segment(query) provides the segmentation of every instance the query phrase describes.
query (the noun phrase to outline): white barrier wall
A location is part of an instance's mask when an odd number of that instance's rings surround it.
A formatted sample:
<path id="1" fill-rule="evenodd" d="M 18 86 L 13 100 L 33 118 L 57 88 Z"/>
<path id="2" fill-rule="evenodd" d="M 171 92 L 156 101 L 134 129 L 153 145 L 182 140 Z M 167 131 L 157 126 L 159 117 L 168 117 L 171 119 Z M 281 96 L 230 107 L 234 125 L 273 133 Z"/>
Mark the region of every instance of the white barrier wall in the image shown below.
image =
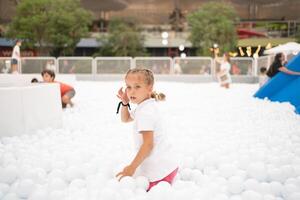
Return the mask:
<path id="1" fill-rule="evenodd" d="M 28 84 L 21 86 L 4 86 L 5 84 L 4 79 L 0 79 L 0 137 L 7 136 L 13 136 L 25 134 L 33 134 L 36 130 L 49 127 L 54 128 L 62 128 L 62 111 L 60 93 L 59 85 L 55 83 L 49 84 L 42 83 L 34 84 Z"/>

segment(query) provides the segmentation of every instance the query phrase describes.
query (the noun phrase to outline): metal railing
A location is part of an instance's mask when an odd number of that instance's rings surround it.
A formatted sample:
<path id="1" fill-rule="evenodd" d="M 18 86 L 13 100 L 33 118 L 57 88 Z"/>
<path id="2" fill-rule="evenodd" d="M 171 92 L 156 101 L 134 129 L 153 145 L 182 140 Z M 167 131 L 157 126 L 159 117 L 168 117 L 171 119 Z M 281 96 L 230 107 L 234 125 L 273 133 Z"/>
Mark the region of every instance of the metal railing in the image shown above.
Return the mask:
<path id="1" fill-rule="evenodd" d="M 58 73 L 65 74 L 94 74 L 95 72 L 95 68 L 94 59 L 91 57 L 59 57 L 57 60 L 57 68 Z"/>
<path id="2" fill-rule="evenodd" d="M 173 62 L 172 58 L 168 57 L 135 57 L 133 60 L 133 64 L 134 68 L 139 68 L 143 67 L 147 68 L 151 70 L 156 74 L 172 74 L 173 72 Z"/>
<path id="3" fill-rule="evenodd" d="M 213 59 L 210 57 L 187 57 L 183 58 L 179 57 L 176 57 L 172 60 L 174 60 L 173 65 L 173 73 L 178 74 L 192 74 L 203 75 L 207 76 L 212 75 L 212 73 Z"/>
<path id="4" fill-rule="evenodd" d="M 39 73 L 45 69 L 50 69 L 59 74 L 97 75 L 112 74 L 124 74 L 129 68 L 136 68 L 145 67 L 152 70 L 155 74 L 159 74 L 172 75 L 170 74 L 187 75 L 214 76 L 218 70 L 219 64 L 215 62 L 215 60 L 210 57 L 184 57 L 186 58 L 176 57 L 172 58 L 168 57 L 137 57 L 133 58 L 129 57 L 98 57 L 94 58 L 90 57 L 61 57 L 57 58 L 51 57 L 23 57 L 21 60 L 21 65 L 18 72 L 24 74 Z M 255 59 L 251 58 L 237 57 L 231 58 L 231 74 L 234 76 L 250 76 L 255 77 L 259 75 L 260 69 L 262 67 L 269 67 L 274 58 L 273 54 L 268 56 L 263 56 Z M 11 69 L 11 57 L 0 57 L 0 73 L 9 73 Z M 287 55 L 288 60 L 295 55 Z"/>
<path id="5" fill-rule="evenodd" d="M 95 60 L 96 74 L 123 74 L 133 66 L 133 61 L 131 57 L 96 57 Z"/>

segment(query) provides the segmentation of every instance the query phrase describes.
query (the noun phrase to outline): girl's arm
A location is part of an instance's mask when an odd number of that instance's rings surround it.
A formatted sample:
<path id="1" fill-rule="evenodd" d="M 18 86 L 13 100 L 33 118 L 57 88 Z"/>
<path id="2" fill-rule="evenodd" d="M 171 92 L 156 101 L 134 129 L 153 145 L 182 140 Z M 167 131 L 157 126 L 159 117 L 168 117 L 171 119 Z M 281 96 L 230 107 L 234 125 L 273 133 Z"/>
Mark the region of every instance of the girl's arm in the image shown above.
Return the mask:
<path id="1" fill-rule="evenodd" d="M 121 121 L 124 122 L 130 122 L 134 120 L 130 117 L 129 109 L 128 111 L 128 106 L 123 106 L 122 104 L 121 113 Z"/>
<path id="2" fill-rule="evenodd" d="M 137 168 L 145 159 L 151 152 L 153 148 L 154 144 L 153 133 L 153 131 L 142 131 L 139 133 L 143 135 L 143 143 L 140 148 L 137 154 L 131 164 L 125 167 L 122 172 L 120 172 L 115 176 L 120 178 L 118 179 L 120 180 L 125 176 L 132 176 L 135 172 Z"/>
<path id="3" fill-rule="evenodd" d="M 278 70 L 287 74 L 294 75 L 300 75 L 300 72 L 293 71 L 288 69 L 284 66 L 283 66 L 279 68 L 278 69 Z"/>

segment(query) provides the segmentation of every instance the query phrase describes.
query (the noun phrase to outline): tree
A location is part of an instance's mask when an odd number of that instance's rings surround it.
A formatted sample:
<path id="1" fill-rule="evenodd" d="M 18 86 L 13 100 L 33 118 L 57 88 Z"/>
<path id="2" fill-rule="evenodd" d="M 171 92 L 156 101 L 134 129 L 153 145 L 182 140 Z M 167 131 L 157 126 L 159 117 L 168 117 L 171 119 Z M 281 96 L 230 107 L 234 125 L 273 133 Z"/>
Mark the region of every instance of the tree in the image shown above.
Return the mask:
<path id="1" fill-rule="evenodd" d="M 233 7 L 225 3 L 211 2 L 209 3 L 203 4 L 203 6 L 193 13 L 188 16 L 188 22 L 191 29 L 191 33 L 189 39 L 192 43 L 194 47 L 198 48 L 197 53 L 199 55 L 211 55 L 210 49 L 215 43 L 219 45 L 220 51 L 224 52 L 236 49 L 237 40 L 237 36 L 236 31 L 234 24 L 235 20 L 237 20 L 237 15 Z"/>
<path id="2" fill-rule="evenodd" d="M 99 54 L 103 56 L 133 56 L 131 57 L 146 55 L 144 46 L 143 48 L 144 39 L 137 26 L 135 22 L 130 19 L 124 20 L 118 19 L 116 18 L 111 20 L 108 29 L 108 35 L 100 39 L 101 43 L 103 44 L 100 50 Z"/>
<path id="3" fill-rule="evenodd" d="M 16 14 L 9 27 L 8 36 L 14 38 L 20 38 L 25 39 L 25 44 L 31 48 L 36 48 L 40 54 L 47 54 L 50 52 L 56 56 L 63 54 L 71 54 L 82 36 L 83 38 L 88 32 L 88 26 L 91 20 L 91 14 L 87 11 L 80 7 L 80 0 L 23 0 L 18 4 Z"/>

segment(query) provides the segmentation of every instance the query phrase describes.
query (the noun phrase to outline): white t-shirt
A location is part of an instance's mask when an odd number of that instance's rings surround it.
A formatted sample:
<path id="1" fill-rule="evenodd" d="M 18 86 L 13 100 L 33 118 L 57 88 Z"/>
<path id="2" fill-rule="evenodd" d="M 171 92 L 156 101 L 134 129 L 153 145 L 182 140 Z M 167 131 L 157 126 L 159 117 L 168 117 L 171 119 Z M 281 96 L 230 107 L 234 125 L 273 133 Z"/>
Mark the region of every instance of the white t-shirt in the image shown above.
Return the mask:
<path id="1" fill-rule="evenodd" d="M 19 62 L 20 58 L 20 47 L 17 45 L 15 45 L 13 49 L 12 56 L 12 58 L 18 60 Z"/>
<path id="2" fill-rule="evenodd" d="M 226 73 L 229 73 L 231 68 L 231 67 L 230 63 L 224 61 L 222 62 L 221 63 L 220 69 L 222 70 L 226 70 Z"/>
<path id="3" fill-rule="evenodd" d="M 221 76 L 220 78 L 220 82 L 223 83 L 230 83 L 232 82 L 230 72 L 231 66 L 229 62 L 222 61 L 221 64 L 220 69 L 221 71 L 225 70 L 225 73 L 223 73 L 219 76 Z"/>
<path id="4" fill-rule="evenodd" d="M 143 161 L 139 167 L 139 175 L 144 176 L 148 178 L 150 182 L 156 181 L 161 179 L 165 177 L 178 167 L 178 166 L 174 159 L 174 155 L 172 154 L 171 145 L 167 141 L 163 128 L 162 120 L 157 103 L 154 99 L 147 99 L 138 105 L 135 110 L 130 113 L 132 118 L 134 119 L 133 130 L 133 135 L 134 139 L 135 147 L 138 152 L 143 142 L 143 137 L 140 131 L 153 131 L 154 141 L 154 146 L 149 156 Z"/>

